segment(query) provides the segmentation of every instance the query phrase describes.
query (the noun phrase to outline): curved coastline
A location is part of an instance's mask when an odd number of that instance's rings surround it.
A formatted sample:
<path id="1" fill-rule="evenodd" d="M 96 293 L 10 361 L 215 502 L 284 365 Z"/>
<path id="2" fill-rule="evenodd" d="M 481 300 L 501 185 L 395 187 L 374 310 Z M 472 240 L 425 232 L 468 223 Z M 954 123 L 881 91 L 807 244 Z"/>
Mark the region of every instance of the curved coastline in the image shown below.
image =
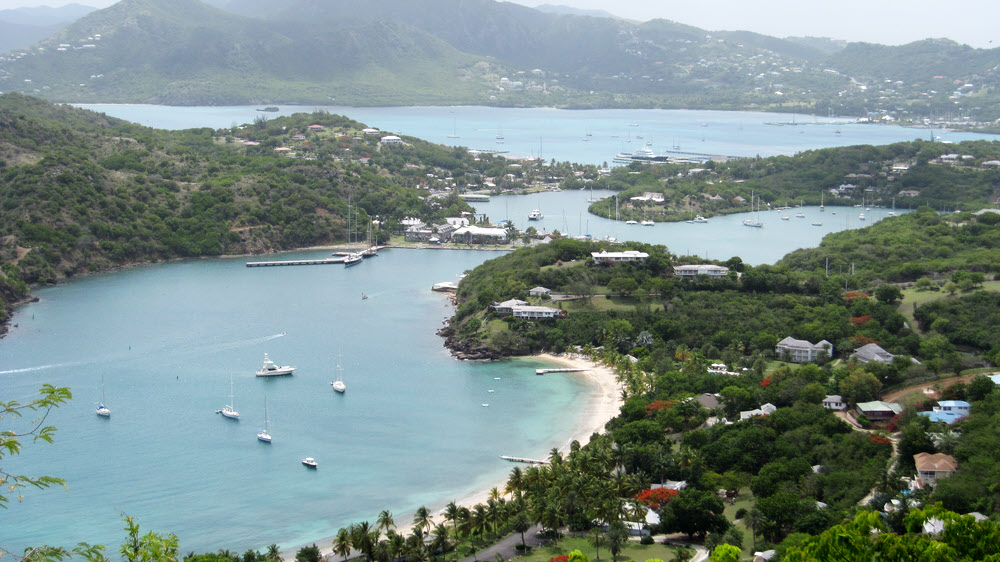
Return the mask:
<path id="1" fill-rule="evenodd" d="M 547 353 L 523 357 L 546 361 L 559 368 L 584 369 L 578 372 L 563 373 L 567 375 L 579 377 L 593 389 L 585 406 L 579 409 L 580 415 L 573 433 L 555 447 L 565 454 L 574 440 L 583 445 L 587 444 L 594 433 L 603 433 L 605 425 L 619 413 L 622 403 L 619 384 L 611 368 L 578 354 L 559 355 Z M 470 507 L 486 503 L 493 488 L 502 491 L 506 484 L 506 479 L 469 493 L 460 499 L 444 499 L 427 506 L 433 514 L 431 519 L 432 525 L 445 522 L 441 511 L 453 500 L 459 506 Z M 330 536 L 285 550 L 281 554 L 286 560 L 293 559 L 298 548 L 315 544 L 319 547 L 321 556 L 326 557 L 333 554 L 332 543 L 335 537 Z M 412 521 L 415 513 L 406 513 L 395 517 L 400 526 L 396 531 L 405 536 L 409 535 L 408 522 Z M 376 515 L 376 508 L 373 508 L 372 517 Z M 554 438 L 553 442 L 560 442 L 558 438 Z M 550 374 L 545 376 L 558 376 L 558 374 Z"/>

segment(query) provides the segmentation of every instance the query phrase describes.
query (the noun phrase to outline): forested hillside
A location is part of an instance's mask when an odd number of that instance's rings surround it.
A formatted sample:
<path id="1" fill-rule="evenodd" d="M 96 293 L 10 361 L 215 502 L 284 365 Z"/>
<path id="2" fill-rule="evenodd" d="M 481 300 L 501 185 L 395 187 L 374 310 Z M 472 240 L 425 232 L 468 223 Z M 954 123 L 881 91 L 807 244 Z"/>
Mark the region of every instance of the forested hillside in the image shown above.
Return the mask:
<path id="1" fill-rule="evenodd" d="M 961 127 L 986 126 L 1000 115 L 997 103 L 999 50 L 973 49 L 946 41 L 926 41 L 895 47 L 861 44 L 843 48 L 816 41 L 782 39 L 744 31 L 709 31 L 665 20 L 636 23 L 618 19 L 540 11 L 509 2 L 489 0 L 428 0 L 417 3 L 397 0 L 339 1 L 297 0 L 289 3 L 231 0 L 223 11 L 196 0 L 126 0 L 94 13 L 32 47 L 0 57 L 0 82 L 5 88 L 61 101 L 148 102 L 184 105 L 260 103 L 346 103 L 354 105 L 465 104 L 524 106 L 752 109 L 912 121 L 928 116 Z"/>
<path id="2" fill-rule="evenodd" d="M 805 151 L 793 156 L 739 159 L 726 162 L 709 162 L 696 168 L 690 165 L 632 165 L 614 169 L 607 181 L 607 187 L 622 191 L 618 198 L 618 213 L 622 220 L 647 218 L 656 221 L 676 221 L 692 219 L 696 213 L 706 216 L 751 211 L 751 195 L 759 198 L 762 209 L 799 205 L 875 205 L 909 210 L 925 204 L 939 210 L 950 209 L 976 210 L 993 206 L 1000 198 L 1000 166 L 986 163 L 1000 160 L 1000 142 L 972 141 L 952 144 L 919 140 L 882 146 L 861 145 Z M 612 198 L 593 203 L 589 209 L 594 215 L 609 216 L 617 202 Z M 631 197 L 660 192 L 664 201 L 632 201 Z M 583 187 L 583 183 L 569 180 L 566 187 Z"/>
<path id="3" fill-rule="evenodd" d="M 404 145 L 381 148 L 378 135 L 361 135 L 363 124 L 325 113 L 299 114 L 219 131 L 204 129 L 162 132 L 98 114 L 14 94 L 0 95 L 0 261 L 3 265 L 2 299 L 7 303 L 25 296 L 24 283 L 45 283 L 76 274 L 136 263 L 197 256 L 270 252 L 347 240 L 348 214 L 361 236 L 375 215 L 381 220 L 377 237 L 398 227 L 398 220 L 410 216 L 436 221 L 471 209 L 455 195 L 430 197 L 427 174 L 446 176 L 463 185 L 483 176 L 476 170 L 493 169 L 492 157 L 473 158 L 464 151 L 407 138 Z"/>

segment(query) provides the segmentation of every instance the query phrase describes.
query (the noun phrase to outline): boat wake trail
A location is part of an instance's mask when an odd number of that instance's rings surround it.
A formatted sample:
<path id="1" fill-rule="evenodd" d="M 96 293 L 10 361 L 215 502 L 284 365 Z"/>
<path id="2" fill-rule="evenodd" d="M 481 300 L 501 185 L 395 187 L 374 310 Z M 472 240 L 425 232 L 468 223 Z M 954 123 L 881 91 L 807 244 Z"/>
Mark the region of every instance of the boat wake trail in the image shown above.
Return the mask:
<path id="1" fill-rule="evenodd" d="M 6 370 L 0 370 L 0 375 L 32 372 L 45 370 L 54 368 L 78 366 L 83 365 L 83 362 L 69 362 L 65 363 L 52 364 Z"/>

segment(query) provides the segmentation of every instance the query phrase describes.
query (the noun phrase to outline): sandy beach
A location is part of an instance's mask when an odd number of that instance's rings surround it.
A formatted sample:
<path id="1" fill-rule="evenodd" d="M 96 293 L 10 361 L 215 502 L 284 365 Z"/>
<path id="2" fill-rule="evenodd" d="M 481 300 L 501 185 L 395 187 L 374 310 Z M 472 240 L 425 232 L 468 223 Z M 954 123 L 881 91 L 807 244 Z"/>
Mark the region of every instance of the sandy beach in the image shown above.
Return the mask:
<path id="1" fill-rule="evenodd" d="M 622 404 L 620 387 L 611 368 L 594 362 L 584 356 L 576 355 L 559 355 L 545 353 L 533 357 L 552 363 L 557 368 L 585 369 L 579 372 L 547 375 L 545 376 L 577 376 L 588 382 L 594 389 L 581 413 L 575 432 L 556 446 L 564 453 L 568 453 L 572 441 L 577 441 L 582 445 L 587 444 L 594 433 L 603 433 L 605 424 L 619 413 Z M 495 486 L 503 495 L 506 479 L 491 486 L 470 494 L 454 502 L 459 506 L 470 507 L 486 503 L 489 498 L 491 489 Z M 398 533 L 408 535 L 415 513 L 394 514 Z M 453 500 L 448 499 L 436 504 L 427 506 L 433 515 L 432 525 L 445 522 L 441 511 Z M 324 557 L 332 556 L 332 544 L 334 537 L 328 537 L 315 542 Z M 281 552 L 285 560 L 294 559 L 295 550 Z"/>

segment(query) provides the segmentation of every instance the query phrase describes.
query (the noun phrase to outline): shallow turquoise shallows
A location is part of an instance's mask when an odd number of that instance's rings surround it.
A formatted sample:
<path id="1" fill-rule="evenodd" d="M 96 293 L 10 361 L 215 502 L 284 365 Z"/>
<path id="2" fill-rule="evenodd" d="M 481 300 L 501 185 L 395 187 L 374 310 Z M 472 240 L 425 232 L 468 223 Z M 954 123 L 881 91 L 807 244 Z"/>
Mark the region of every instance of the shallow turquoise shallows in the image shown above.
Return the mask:
<path id="1" fill-rule="evenodd" d="M 333 535 L 339 527 L 362 520 L 374 521 L 381 508 L 403 515 L 424 504 L 433 509 L 502 480 L 511 468 L 499 454 L 542 457 L 570 435 L 588 388 L 574 375 L 535 376 L 533 360 L 488 364 L 453 361 L 435 332 L 452 310 L 445 295 L 429 291 L 433 282 L 446 281 L 498 254 L 486 252 L 390 250 L 349 269 L 339 265 L 246 269 L 243 259 L 199 260 L 151 266 L 74 280 L 56 288 L 37 290 L 40 301 L 19 309 L 11 335 L 0 341 L 0 387 L 3 400 L 27 400 L 42 383 L 71 386 L 75 397 L 46 420 L 59 428 L 55 444 L 29 445 L 22 456 L 5 459 L 4 469 L 15 474 L 56 475 L 67 479 L 69 489 L 26 490 L 24 500 L 0 511 L 0 545 L 17 553 L 30 544 L 74 545 L 79 541 L 117 545 L 123 541 L 121 513 L 136 517 L 143 529 L 177 533 L 183 552 L 259 548 L 274 542 L 287 548 Z M 279 364 L 298 367 L 292 377 L 256 378 L 266 352 Z M 338 395 L 332 389 L 338 354 L 342 354 L 346 394 Z M 214 413 L 229 402 L 232 376 L 238 422 Z M 273 444 L 255 439 L 263 423 L 266 396 Z M 95 415 L 103 374 L 110 419 Z M 320 463 L 317 471 L 306 469 L 299 460 L 312 456 Z M 287 259 L 328 255 L 313 251 L 282 255 Z"/>

